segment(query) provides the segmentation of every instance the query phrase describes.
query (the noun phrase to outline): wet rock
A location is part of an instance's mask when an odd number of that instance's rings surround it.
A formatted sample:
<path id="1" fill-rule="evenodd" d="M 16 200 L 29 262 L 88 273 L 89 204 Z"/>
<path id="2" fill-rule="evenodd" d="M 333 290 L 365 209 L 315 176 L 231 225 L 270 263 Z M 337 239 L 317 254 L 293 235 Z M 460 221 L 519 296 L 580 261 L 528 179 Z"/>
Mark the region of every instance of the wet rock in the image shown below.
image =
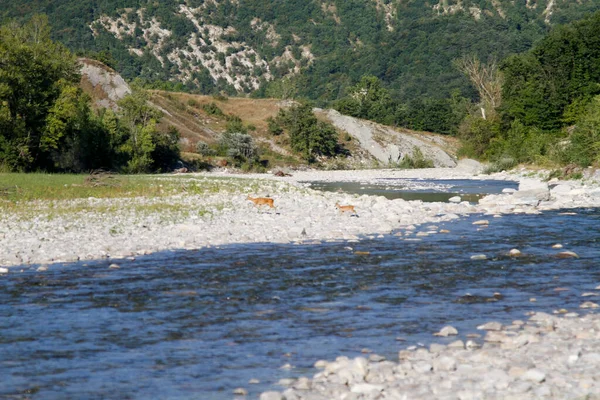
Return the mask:
<path id="1" fill-rule="evenodd" d="M 469 258 L 472 260 L 486 260 L 487 258 L 488 257 L 484 254 L 475 254 L 477 255 L 473 255 Z"/>
<path id="2" fill-rule="evenodd" d="M 311 381 L 306 377 L 301 377 L 291 386 L 295 389 L 302 390 L 310 390 L 312 385 L 311 386 Z"/>
<path id="3" fill-rule="evenodd" d="M 369 357 L 369 361 L 372 362 L 380 362 L 385 360 L 387 359 L 383 356 L 375 354 L 371 354 Z"/>
<path id="4" fill-rule="evenodd" d="M 118 264 L 114 263 L 109 265 L 109 269 L 118 269 L 121 267 Z"/>
<path id="5" fill-rule="evenodd" d="M 474 222 L 473 221 L 473 225 L 489 225 L 489 220 L 479 220 Z"/>
<path id="6" fill-rule="evenodd" d="M 0 267 L 0 274 L 7 274 L 9 272 L 8 268 Z"/>
<path id="7" fill-rule="evenodd" d="M 237 388 L 233 390 L 233 394 L 237 395 L 246 396 L 247 396 L 248 392 L 246 389 L 242 388 Z"/>
<path id="8" fill-rule="evenodd" d="M 600 306 L 596 303 L 590 301 L 586 301 L 580 305 L 580 308 L 584 309 L 591 308 L 599 308 Z"/>
<path id="9" fill-rule="evenodd" d="M 260 395 L 259 400 L 284 400 L 283 396 L 281 393 L 273 391 L 269 391 L 271 392 L 265 392 Z"/>
<path id="10" fill-rule="evenodd" d="M 522 255 L 521 251 L 517 249 L 511 249 L 509 252 L 509 256 L 516 257 Z"/>
<path id="11" fill-rule="evenodd" d="M 451 326 L 444 326 L 439 332 L 435 333 L 434 332 L 434 336 L 446 337 L 448 336 L 457 335 L 458 333 L 457 329 Z"/>
<path id="12" fill-rule="evenodd" d="M 494 322 L 489 322 L 479 326 L 476 328 L 479 330 L 495 331 L 499 331 L 503 329 L 503 325 L 501 323 L 493 321 Z"/>
<path id="13" fill-rule="evenodd" d="M 562 251 L 564 252 L 559 252 L 556 256 L 559 258 L 579 258 L 579 257 L 575 252 L 569 251 Z"/>
<path id="14" fill-rule="evenodd" d="M 554 244 L 552 247 L 552 248 L 557 249 L 563 248 L 563 245 L 561 244 Z"/>
<path id="15" fill-rule="evenodd" d="M 460 196 L 454 196 L 448 199 L 448 201 L 452 203 L 460 203 L 462 200 Z"/>
<path id="16" fill-rule="evenodd" d="M 433 353 L 439 353 L 443 352 L 446 348 L 446 346 L 442 344 L 434 343 L 432 343 L 429 348 L 430 352 Z"/>
<path id="17" fill-rule="evenodd" d="M 249 380 L 248 383 L 251 384 L 259 384 L 260 382 L 261 381 L 255 378 L 253 378 Z"/>

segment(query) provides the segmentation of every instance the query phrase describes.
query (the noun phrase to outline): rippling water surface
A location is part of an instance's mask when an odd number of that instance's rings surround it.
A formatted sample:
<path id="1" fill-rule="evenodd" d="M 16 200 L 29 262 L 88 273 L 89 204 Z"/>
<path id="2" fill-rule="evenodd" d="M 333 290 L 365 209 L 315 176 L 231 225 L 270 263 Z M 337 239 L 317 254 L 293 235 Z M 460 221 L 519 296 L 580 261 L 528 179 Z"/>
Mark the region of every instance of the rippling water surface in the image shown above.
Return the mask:
<path id="1" fill-rule="evenodd" d="M 490 219 L 489 229 L 471 224 L 482 216 L 474 216 L 433 228 L 428 225 L 418 228 L 423 231 L 446 229 L 452 232 L 427 236 L 390 236 L 353 243 L 328 243 L 316 245 L 240 245 L 200 250 L 162 253 L 119 263 L 121 269 L 109 269 L 109 261 L 55 265 L 45 272 L 38 272 L 32 267 L 0 277 L 0 398 L 76 399 L 125 398 L 230 399 L 234 388 L 247 387 L 253 399 L 262 391 L 277 388 L 274 384 L 282 378 L 313 374 L 312 364 L 318 359 L 332 359 L 339 355 L 358 356 L 364 347 L 395 360 L 398 349 L 420 342 L 432 342 L 431 333 L 450 323 L 463 335 L 474 330 L 476 325 L 487 320 L 511 321 L 532 310 L 578 309 L 582 293 L 592 291 L 600 284 L 600 209 L 576 210 L 576 216 L 550 212 L 539 215 L 516 215 Z M 555 242 L 580 255 L 578 259 L 556 259 Z M 505 255 L 512 248 L 519 248 L 525 256 L 513 259 Z M 471 261 L 471 254 L 486 253 L 488 260 Z M 503 297 L 495 302 L 492 293 L 499 292 Z M 254 377 L 260 384 L 247 384 Z M 279 368 L 290 363 L 291 369 Z"/>
<path id="2" fill-rule="evenodd" d="M 380 195 L 389 199 L 420 200 L 427 202 L 447 202 L 451 197 L 460 196 L 463 201 L 477 202 L 483 195 L 501 193 L 504 188 L 516 189 L 518 185 L 516 181 L 493 180 L 449 179 L 415 179 L 393 178 L 381 178 L 366 182 L 330 182 L 318 181 L 305 183 L 313 189 L 328 191 L 339 191 L 362 195 Z"/>

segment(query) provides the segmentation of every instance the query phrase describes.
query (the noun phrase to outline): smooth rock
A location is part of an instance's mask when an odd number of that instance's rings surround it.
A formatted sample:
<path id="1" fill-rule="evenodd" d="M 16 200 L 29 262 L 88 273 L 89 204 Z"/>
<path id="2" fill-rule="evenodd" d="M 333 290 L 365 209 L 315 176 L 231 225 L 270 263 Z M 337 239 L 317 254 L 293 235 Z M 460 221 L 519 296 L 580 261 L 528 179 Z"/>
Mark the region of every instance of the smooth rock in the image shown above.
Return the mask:
<path id="1" fill-rule="evenodd" d="M 7 274 L 9 272 L 8 268 L 0 267 L 0 274 Z"/>
<path id="2" fill-rule="evenodd" d="M 283 396 L 281 393 L 273 391 L 269 391 L 271 392 L 265 392 L 260 395 L 259 400 L 284 400 Z"/>
<path id="3" fill-rule="evenodd" d="M 590 301 L 586 301 L 580 305 L 580 308 L 584 309 L 591 308 L 599 308 L 600 306 L 596 303 Z"/>
<path id="4" fill-rule="evenodd" d="M 531 369 L 529 370 L 523 374 L 521 378 L 524 380 L 528 380 L 534 382 L 540 383 L 544 381 L 546 377 L 545 373 L 537 369 Z"/>
<path id="5" fill-rule="evenodd" d="M 475 254 L 477 255 L 473 255 L 469 258 L 472 260 L 486 260 L 487 258 L 488 257 L 484 254 Z"/>
<path id="6" fill-rule="evenodd" d="M 575 252 L 569 251 L 562 251 L 564 252 L 559 252 L 556 256 L 559 258 L 579 258 L 579 257 Z"/>
<path id="7" fill-rule="evenodd" d="M 522 255 L 522 252 L 520 250 L 516 249 L 511 249 L 509 252 L 509 256 L 513 256 L 513 257 Z"/>
<path id="8" fill-rule="evenodd" d="M 242 388 L 237 388 L 233 390 L 233 394 L 237 395 L 246 396 L 248 395 L 248 391 L 246 389 Z"/>
<path id="9" fill-rule="evenodd" d="M 473 225 L 489 225 L 489 221 L 487 220 L 480 220 L 473 222 Z"/>
<path id="10" fill-rule="evenodd" d="M 439 332 L 435 333 L 434 332 L 434 336 L 438 336 L 445 337 L 455 335 L 459 334 L 458 333 L 457 329 L 451 326 L 444 326 Z"/>
<path id="11" fill-rule="evenodd" d="M 454 196 L 448 199 L 448 201 L 452 203 L 460 203 L 462 200 L 460 196 Z"/>
<path id="12" fill-rule="evenodd" d="M 477 327 L 478 330 L 497 331 L 501 331 L 503 327 L 502 323 L 497 322 L 493 321 L 484 324 Z"/>

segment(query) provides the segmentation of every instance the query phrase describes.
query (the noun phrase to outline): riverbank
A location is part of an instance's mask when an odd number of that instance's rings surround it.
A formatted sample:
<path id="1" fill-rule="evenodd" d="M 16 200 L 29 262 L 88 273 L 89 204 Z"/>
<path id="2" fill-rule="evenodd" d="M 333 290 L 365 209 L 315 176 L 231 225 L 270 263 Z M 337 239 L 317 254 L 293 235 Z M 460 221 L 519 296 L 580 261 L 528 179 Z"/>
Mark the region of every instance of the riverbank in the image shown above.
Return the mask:
<path id="1" fill-rule="evenodd" d="M 516 320 L 508 326 L 492 321 L 478 327 L 481 339 L 463 341 L 455 340 L 447 344 L 434 343 L 427 347 L 412 346 L 399 352 L 397 361 L 391 361 L 375 354 L 351 359 L 342 356 L 333 361 L 317 361 L 315 367 L 322 370 L 311 379 L 305 378 L 283 380 L 279 384 L 290 387 L 282 392 L 264 392 L 259 400 L 342 399 L 513 399 L 517 400 L 538 399 L 595 399 L 600 397 L 600 316 L 591 314 L 580 316 L 575 311 L 560 317 L 541 312 L 533 314 L 527 321 Z M 443 327 L 440 334 L 445 336 L 457 334 L 453 327 Z"/>
<path id="2" fill-rule="evenodd" d="M 477 175 L 477 169 L 467 164 L 457 168 L 416 170 L 304 171 L 297 171 L 290 177 L 277 177 L 270 174 L 235 175 L 227 172 L 153 176 L 153 184 L 172 192 L 154 196 L 103 198 L 92 197 L 77 199 L 19 202 L 18 209 L 3 207 L 0 225 L 0 266 L 7 267 L 105 258 L 118 259 L 167 250 L 190 249 L 239 243 L 271 242 L 280 243 L 296 243 L 326 241 L 352 241 L 364 236 L 374 237 L 407 227 L 453 220 L 467 214 L 535 213 L 550 209 L 600 206 L 600 186 L 596 180 L 557 182 L 552 186 L 528 172 L 514 174 Z M 302 183 L 308 181 L 357 181 L 372 182 L 384 178 L 467 179 L 520 179 L 519 192 L 488 196 L 476 204 L 460 201 L 444 203 L 424 203 L 419 201 L 389 200 L 380 196 L 358 196 L 342 193 L 331 193 L 312 190 Z M 273 197 L 275 208 L 257 207 L 247 200 L 247 196 Z M 335 208 L 336 203 L 355 206 L 356 214 L 342 213 Z M 420 233 L 417 227 L 415 234 L 435 234 L 429 229 Z"/>

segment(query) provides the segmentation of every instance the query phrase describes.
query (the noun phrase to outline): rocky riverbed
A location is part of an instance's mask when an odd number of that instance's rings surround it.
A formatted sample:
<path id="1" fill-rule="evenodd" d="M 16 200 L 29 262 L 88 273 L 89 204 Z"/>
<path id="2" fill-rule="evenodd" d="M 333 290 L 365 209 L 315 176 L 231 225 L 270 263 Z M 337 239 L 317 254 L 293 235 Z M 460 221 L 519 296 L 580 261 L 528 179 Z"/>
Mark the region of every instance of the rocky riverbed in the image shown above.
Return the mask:
<path id="1" fill-rule="evenodd" d="M 590 314 L 583 316 L 573 312 L 560 317 L 541 312 L 533 314 L 527 321 L 515 320 L 509 327 L 493 321 L 477 327 L 479 333 L 471 334 L 476 340 L 454 340 L 446 345 L 434 343 L 426 347 L 413 346 L 399 351 L 398 360 L 388 360 L 375 354 L 351 359 L 342 356 L 333 361 L 318 360 L 314 366 L 322 370 L 311 379 L 305 378 L 282 380 L 280 384 L 289 388 L 281 392 L 264 392 L 259 400 L 396 399 L 516 399 L 600 399 L 600 316 Z M 446 336 L 457 334 L 456 329 L 446 326 L 438 334 Z M 583 307 L 592 307 L 588 302 Z"/>
<path id="2" fill-rule="evenodd" d="M 477 175 L 477 169 L 468 164 L 458 168 L 415 170 L 310 171 L 294 173 L 292 177 L 276 177 L 270 174 L 236 175 L 224 172 L 208 174 L 194 174 L 159 177 L 164 180 L 178 179 L 182 186 L 199 187 L 221 181 L 226 190 L 197 194 L 193 191 L 153 198 L 146 197 L 107 199 L 91 198 L 61 201 L 31 202 L 27 214 L 4 212 L 0 221 L 0 264 L 5 272 L 12 266 L 106 258 L 117 259 L 166 250 L 191 249 L 236 243 L 267 242 L 287 243 L 338 240 L 356 240 L 363 236 L 378 236 L 403 227 L 454 220 L 463 215 L 475 213 L 498 215 L 505 213 L 535 213 L 549 209 L 600 206 L 600 186 L 593 176 L 588 180 L 555 182 L 550 186 L 539 177 L 526 177 L 516 174 Z M 419 201 L 389 200 L 381 196 L 359 196 L 342 193 L 327 193 L 306 188 L 302 181 L 372 181 L 379 178 L 423 178 L 516 179 L 520 180 L 519 191 L 484 197 L 477 205 L 455 198 L 453 202 L 426 203 Z M 257 207 L 247 200 L 247 195 L 273 197 L 275 208 Z M 335 207 L 336 203 L 355 206 L 356 214 L 339 212 Z"/>

